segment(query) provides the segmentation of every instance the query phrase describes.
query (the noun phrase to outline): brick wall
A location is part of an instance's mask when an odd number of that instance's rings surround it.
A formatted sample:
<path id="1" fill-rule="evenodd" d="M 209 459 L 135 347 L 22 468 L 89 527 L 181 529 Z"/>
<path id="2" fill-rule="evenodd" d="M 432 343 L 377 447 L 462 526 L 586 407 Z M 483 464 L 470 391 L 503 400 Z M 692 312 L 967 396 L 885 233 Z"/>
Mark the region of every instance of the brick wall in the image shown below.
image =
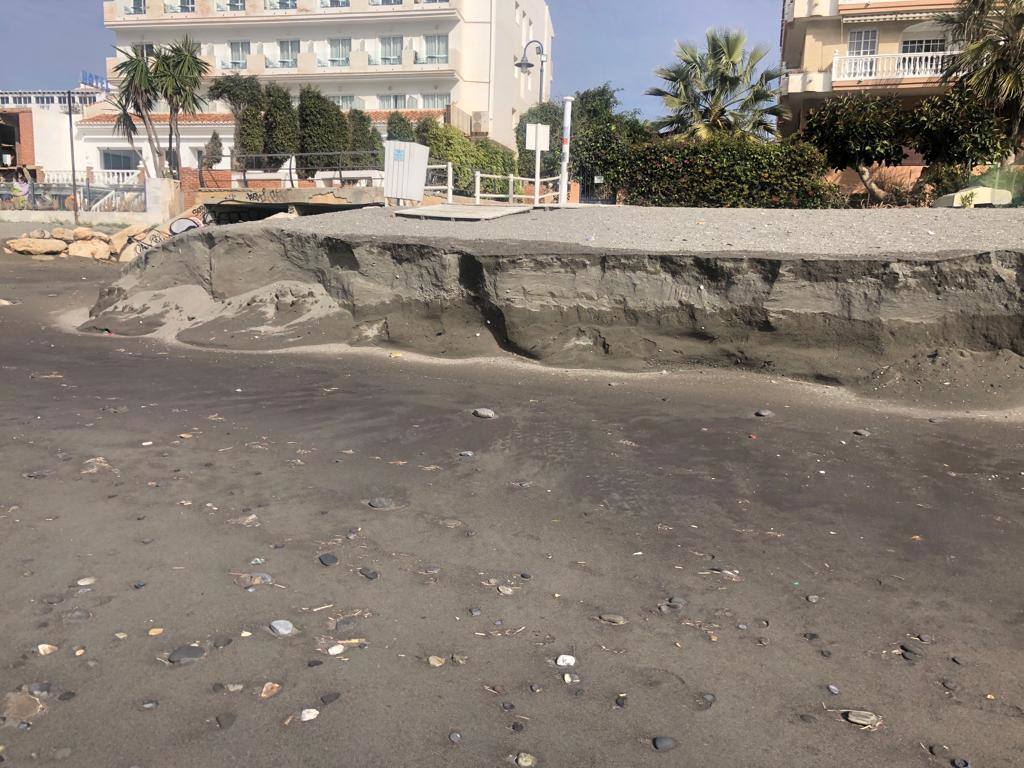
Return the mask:
<path id="1" fill-rule="evenodd" d="M 15 127 L 16 133 L 15 146 L 16 164 L 23 165 L 35 165 L 34 129 L 31 110 L 11 109 L 0 110 L 4 123 Z"/>
<path id="2" fill-rule="evenodd" d="M 186 207 L 191 207 L 195 204 L 196 194 L 200 187 L 199 172 L 198 168 L 182 168 L 180 172 L 181 189 Z M 232 187 L 231 170 L 203 170 L 203 179 L 206 188 L 226 189 Z"/>

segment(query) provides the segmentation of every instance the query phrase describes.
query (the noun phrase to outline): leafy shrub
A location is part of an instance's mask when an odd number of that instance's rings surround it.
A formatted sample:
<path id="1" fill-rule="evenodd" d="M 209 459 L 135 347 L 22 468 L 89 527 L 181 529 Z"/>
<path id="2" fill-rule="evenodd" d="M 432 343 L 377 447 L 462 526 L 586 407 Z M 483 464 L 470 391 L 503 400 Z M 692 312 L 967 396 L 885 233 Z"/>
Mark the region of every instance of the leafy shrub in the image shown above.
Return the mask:
<path id="1" fill-rule="evenodd" d="M 349 112 L 350 138 L 350 151 L 362 153 L 353 157 L 354 167 L 383 169 L 383 141 L 379 133 L 374 126 L 369 115 L 362 110 L 354 109 Z"/>
<path id="2" fill-rule="evenodd" d="M 430 131 L 435 127 L 439 125 L 438 121 L 433 116 L 427 116 L 420 119 L 417 124 L 415 129 L 416 141 L 425 146 L 429 143 L 428 139 Z"/>
<path id="3" fill-rule="evenodd" d="M 265 138 L 265 129 L 262 112 L 255 106 L 251 106 L 244 109 L 241 114 L 235 139 L 235 155 L 259 155 L 263 153 Z M 258 165 L 254 158 L 248 158 L 238 161 L 238 170 L 256 170 Z"/>
<path id="4" fill-rule="evenodd" d="M 453 166 L 453 182 L 455 190 L 463 194 L 473 194 L 475 183 L 475 172 L 505 176 L 516 173 L 516 157 L 513 151 L 490 139 L 471 140 L 452 125 L 441 125 L 435 121 L 427 127 L 426 144 L 429 148 L 431 162 L 451 162 Z M 507 182 L 500 180 L 484 180 L 484 191 L 495 192 L 507 192 Z"/>
<path id="5" fill-rule="evenodd" d="M 300 92 L 298 115 L 300 131 L 300 153 L 318 155 L 311 157 L 301 157 L 298 162 L 298 176 L 304 179 L 313 178 L 319 170 L 338 168 L 342 161 L 340 155 L 332 156 L 320 153 L 340 153 L 348 149 L 349 140 L 347 119 L 336 104 L 322 94 L 319 89 L 311 86 L 304 86 Z"/>
<path id="6" fill-rule="evenodd" d="M 828 208 L 842 206 L 843 200 L 836 186 L 824 180 L 829 167 L 822 153 L 808 143 L 799 141 L 765 142 L 742 136 L 717 134 L 704 141 L 658 140 L 637 144 L 628 148 L 614 171 L 614 185 L 623 190 L 627 204 L 654 206 L 801 208 Z"/>
<path id="7" fill-rule="evenodd" d="M 387 124 L 387 132 L 389 140 L 410 142 L 416 140 L 415 129 L 409 120 L 401 113 L 396 111 L 392 111 L 389 116 Z"/>
<path id="8" fill-rule="evenodd" d="M 265 94 L 264 129 L 265 133 L 263 153 L 267 155 L 279 155 L 276 157 L 267 159 L 267 167 L 271 170 L 277 170 L 293 155 L 298 151 L 300 142 L 298 118 L 289 93 L 286 89 L 276 84 L 266 85 Z"/>

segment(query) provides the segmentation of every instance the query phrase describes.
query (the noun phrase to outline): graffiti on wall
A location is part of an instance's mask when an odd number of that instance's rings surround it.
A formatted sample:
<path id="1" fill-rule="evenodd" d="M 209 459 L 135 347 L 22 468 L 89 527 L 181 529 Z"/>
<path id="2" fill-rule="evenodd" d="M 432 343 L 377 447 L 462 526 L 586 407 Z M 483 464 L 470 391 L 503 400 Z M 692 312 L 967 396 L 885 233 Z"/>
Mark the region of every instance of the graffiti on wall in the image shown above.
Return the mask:
<path id="1" fill-rule="evenodd" d="M 168 241 L 172 237 L 197 229 L 203 228 L 216 223 L 212 215 L 207 209 L 205 205 L 198 205 L 188 211 L 184 212 L 136 237 L 130 238 L 127 249 L 130 259 L 122 255 L 121 260 L 133 260 Z"/>

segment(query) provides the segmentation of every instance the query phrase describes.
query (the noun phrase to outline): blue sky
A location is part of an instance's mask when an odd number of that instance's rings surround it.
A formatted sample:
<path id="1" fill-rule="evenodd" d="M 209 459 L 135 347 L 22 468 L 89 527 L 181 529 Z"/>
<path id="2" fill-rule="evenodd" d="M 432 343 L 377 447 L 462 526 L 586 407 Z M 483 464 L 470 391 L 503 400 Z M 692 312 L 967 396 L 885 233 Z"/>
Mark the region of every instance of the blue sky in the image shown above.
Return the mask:
<path id="1" fill-rule="evenodd" d="M 771 45 L 776 60 L 782 0 L 560 0 L 549 0 L 557 36 L 553 53 L 556 96 L 608 81 L 623 91 L 620 95 L 626 107 L 641 109 L 648 117 L 658 114 L 658 102 L 642 93 L 656 82 L 651 70 L 670 61 L 676 40 L 701 41 L 707 28 L 717 26 L 745 28 L 752 43 Z M 0 12 L 5 21 L 4 64 L 0 68 L 0 88 L 64 88 L 76 85 L 81 69 L 102 73 L 113 37 L 102 27 L 102 3 L 98 0 L 0 0 Z"/>

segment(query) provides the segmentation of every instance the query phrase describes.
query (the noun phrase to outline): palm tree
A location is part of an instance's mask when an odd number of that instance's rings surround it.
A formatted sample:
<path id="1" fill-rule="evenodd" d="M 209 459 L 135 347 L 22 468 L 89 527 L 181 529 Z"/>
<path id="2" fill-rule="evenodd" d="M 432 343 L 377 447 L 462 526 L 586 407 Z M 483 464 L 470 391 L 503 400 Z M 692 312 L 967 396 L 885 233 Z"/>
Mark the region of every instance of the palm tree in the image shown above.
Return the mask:
<path id="1" fill-rule="evenodd" d="M 948 58 L 944 74 L 944 82 L 957 84 L 980 96 L 984 105 L 1005 121 L 1008 136 L 1014 148 L 1004 160 L 1004 164 L 1012 164 L 1017 149 L 1024 143 L 1024 0 L 959 0 L 955 10 L 942 16 L 941 21 L 961 47 L 961 51 Z"/>
<path id="2" fill-rule="evenodd" d="M 121 81 L 119 86 L 118 95 L 127 113 L 137 115 L 142 123 L 146 133 L 154 163 L 154 170 L 157 176 L 165 175 L 164 157 L 152 117 L 152 113 L 158 97 L 152 69 L 151 56 L 140 46 L 135 46 L 128 50 L 117 49 L 125 58 L 115 66 L 115 70 Z"/>
<path id="3" fill-rule="evenodd" d="M 667 84 L 664 88 L 651 88 L 645 93 L 661 98 L 669 114 L 652 124 L 664 135 L 677 135 L 690 138 L 704 138 L 717 131 L 767 138 L 777 134 L 777 121 L 784 116 L 785 110 L 778 102 L 779 90 L 773 83 L 781 78 L 781 69 L 769 66 L 756 73 L 769 52 L 763 45 L 746 51 L 747 36 L 742 32 L 721 29 L 707 31 L 706 48 L 703 52 L 689 44 L 679 43 L 675 54 L 677 60 L 670 65 L 656 70 L 655 74 Z"/>
<path id="4" fill-rule="evenodd" d="M 138 133 L 138 128 L 135 123 L 135 118 L 126 99 L 122 94 L 119 93 L 110 99 L 110 103 L 117 111 L 113 128 L 114 134 L 126 138 L 132 151 L 141 157 L 136 147 L 135 138 Z"/>
<path id="5" fill-rule="evenodd" d="M 169 111 L 169 147 L 172 161 L 180 177 L 181 138 L 179 120 L 181 114 L 194 115 L 207 104 L 200 94 L 203 79 L 210 71 L 210 64 L 201 58 L 199 44 L 187 36 L 182 41 L 176 42 L 159 51 L 153 58 L 152 77 L 156 92 L 162 100 L 167 103 Z"/>

